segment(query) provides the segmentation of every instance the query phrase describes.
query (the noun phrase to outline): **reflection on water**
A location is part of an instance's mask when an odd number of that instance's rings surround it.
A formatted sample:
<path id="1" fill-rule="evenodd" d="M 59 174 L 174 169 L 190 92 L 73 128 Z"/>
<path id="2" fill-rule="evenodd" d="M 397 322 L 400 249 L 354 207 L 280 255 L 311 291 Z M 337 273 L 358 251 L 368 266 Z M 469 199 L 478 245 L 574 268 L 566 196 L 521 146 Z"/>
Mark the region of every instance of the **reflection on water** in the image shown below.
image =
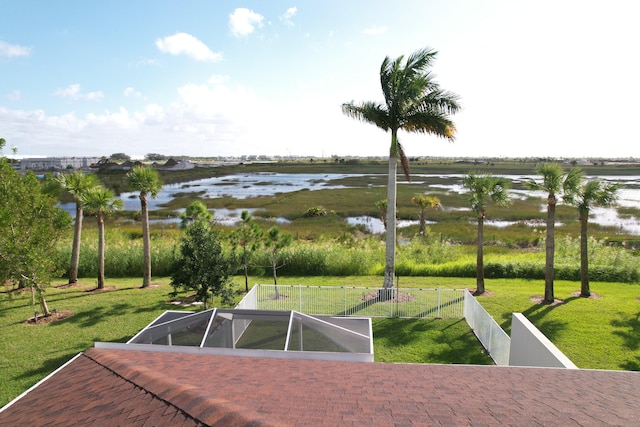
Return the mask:
<path id="1" fill-rule="evenodd" d="M 163 186 L 157 198 L 148 200 L 150 210 L 155 210 L 169 202 L 179 195 L 195 193 L 202 198 L 214 198 L 229 197 L 240 199 L 274 195 L 306 189 L 310 190 L 348 188 L 344 185 L 335 185 L 332 181 L 352 177 L 363 177 L 365 174 L 293 174 L 271 173 L 249 173 L 209 178 L 183 183 Z M 463 194 L 467 191 L 462 185 L 462 179 L 465 175 L 459 174 L 439 175 L 417 174 L 411 183 L 402 182 L 416 188 L 416 192 L 426 192 L 433 191 Z M 615 209 L 596 208 L 591 210 L 590 223 L 606 226 L 614 226 L 625 232 L 640 235 L 640 218 L 620 217 Z M 603 181 L 620 183 L 622 187 L 619 193 L 619 205 L 623 207 L 633 207 L 640 208 L 640 176 L 608 176 L 590 177 L 586 179 L 598 179 Z M 384 233 L 384 227 L 380 219 L 369 217 L 354 217 L 346 219 L 351 225 L 362 224 L 373 233 Z M 239 221 L 241 210 L 218 209 L 213 213 L 220 224 L 233 225 Z M 139 193 L 123 193 L 120 197 L 123 201 L 123 210 L 140 211 Z M 510 191 L 511 197 L 521 199 L 532 197 L 546 198 L 546 193 L 515 189 Z M 538 179 L 537 175 L 504 175 L 515 184 L 520 184 L 531 179 Z M 486 224 L 505 227 L 516 223 L 507 221 L 487 221 Z M 69 203 L 60 205 L 73 216 L 75 215 L 75 203 Z M 401 222 L 397 225 L 400 227 L 415 223 L 415 221 Z M 541 202 L 541 211 L 546 211 L 546 204 Z M 427 184 L 428 179 L 439 183 Z M 274 221 L 282 222 L 287 220 L 279 218 Z M 175 218 L 166 221 L 177 221 Z"/>

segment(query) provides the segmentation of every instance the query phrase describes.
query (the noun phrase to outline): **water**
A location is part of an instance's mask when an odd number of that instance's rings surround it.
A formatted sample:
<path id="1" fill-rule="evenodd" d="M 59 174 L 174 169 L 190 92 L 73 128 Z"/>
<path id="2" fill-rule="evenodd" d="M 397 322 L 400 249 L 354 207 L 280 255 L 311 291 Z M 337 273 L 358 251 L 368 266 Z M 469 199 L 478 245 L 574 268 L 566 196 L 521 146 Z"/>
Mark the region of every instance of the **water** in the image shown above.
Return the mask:
<path id="1" fill-rule="evenodd" d="M 310 190 L 348 188 L 332 181 L 350 177 L 361 177 L 365 174 L 293 174 L 271 173 L 248 173 L 203 179 L 179 184 L 165 185 L 155 199 L 148 199 L 149 211 L 158 209 L 181 194 L 197 193 L 201 198 L 214 198 L 229 197 L 241 199 L 287 193 L 306 189 Z M 412 183 L 402 183 L 416 187 L 416 192 L 426 192 L 434 190 L 458 194 L 464 194 L 468 191 L 463 187 L 461 182 L 464 175 L 460 174 L 437 175 L 419 174 L 414 176 Z M 594 208 L 590 216 L 590 223 L 617 227 L 624 232 L 640 235 L 640 218 L 621 218 L 614 208 Z M 640 207 L 640 176 L 602 176 L 586 178 L 620 183 L 622 187 L 619 193 L 619 207 Z M 384 233 L 384 227 L 380 219 L 369 217 L 354 217 L 346 219 L 351 225 L 364 224 L 371 233 Z M 220 224 L 233 225 L 239 221 L 241 210 L 216 209 L 213 214 Z M 120 197 L 123 201 L 123 210 L 140 211 L 139 193 L 122 193 Z M 523 190 L 510 190 L 511 197 L 522 199 L 533 196 L 545 199 L 546 193 Z M 505 175 L 515 183 L 520 183 L 533 179 L 538 179 L 537 175 Z M 509 221 L 487 221 L 486 224 L 504 227 L 517 223 Z M 75 212 L 75 205 L 71 203 L 60 205 L 73 216 Z M 439 184 L 425 184 L 427 178 L 438 178 Z M 416 224 L 417 221 L 399 222 L 398 227 Z M 541 202 L 540 211 L 546 211 L 546 204 Z M 287 222 L 282 218 L 274 218 L 274 221 L 282 223 Z M 533 226 L 540 226 L 535 224 L 527 224 Z"/>

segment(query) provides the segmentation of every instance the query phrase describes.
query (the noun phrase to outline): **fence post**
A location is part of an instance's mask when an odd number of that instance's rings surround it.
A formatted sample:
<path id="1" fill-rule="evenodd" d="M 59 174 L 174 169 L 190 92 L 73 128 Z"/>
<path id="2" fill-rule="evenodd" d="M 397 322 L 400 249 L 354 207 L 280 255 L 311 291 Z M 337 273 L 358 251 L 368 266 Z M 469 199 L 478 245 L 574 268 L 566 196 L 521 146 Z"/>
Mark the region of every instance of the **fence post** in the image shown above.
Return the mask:
<path id="1" fill-rule="evenodd" d="M 441 318 L 441 288 L 437 288 L 437 313 L 438 313 L 437 317 L 440 318 Z"/>

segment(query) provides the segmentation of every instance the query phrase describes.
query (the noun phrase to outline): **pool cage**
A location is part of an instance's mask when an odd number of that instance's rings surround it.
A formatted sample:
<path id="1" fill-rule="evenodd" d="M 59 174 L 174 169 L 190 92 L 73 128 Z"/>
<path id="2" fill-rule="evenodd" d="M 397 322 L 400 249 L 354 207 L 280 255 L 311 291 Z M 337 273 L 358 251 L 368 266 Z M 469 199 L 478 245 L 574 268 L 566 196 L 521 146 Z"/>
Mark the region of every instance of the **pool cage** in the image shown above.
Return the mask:
<path id="1" fill-rule="evenodd" d="M 373 361 L 373 349 L 371 320 L 367 318 L 351 318 L 307 315 L 296 311 L 282 311 L 227 309 L 216 308 L 197 313 L 173 311 L 165 312 L 126 343 L 126 348 L 156 351 L 176 351 L 249 356 L 335 360 Z M 101 347 L 110 345 L 102 343 Z"/>

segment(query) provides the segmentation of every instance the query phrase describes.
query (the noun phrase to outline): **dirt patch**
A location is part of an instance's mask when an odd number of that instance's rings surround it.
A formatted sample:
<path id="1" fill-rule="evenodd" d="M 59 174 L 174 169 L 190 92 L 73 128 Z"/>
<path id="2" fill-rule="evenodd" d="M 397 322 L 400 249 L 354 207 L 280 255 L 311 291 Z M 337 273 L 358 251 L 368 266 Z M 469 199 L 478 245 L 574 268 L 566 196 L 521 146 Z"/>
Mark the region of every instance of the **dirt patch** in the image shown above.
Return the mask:
<path id="1" fill-rule="evenodd" d="M 94 294 L 97 293 L 101 293 L 106 292 L 113 291 L 117 289 L 115 286 L 105 286 L 105 287 L 100 289 L 96 288 L 93 288 L 85 290 L 85 292 Z"/>
<path id="2" fill-rule="evenodd" d="M 276 296 L 275 294 L 268 297 L 268 299 L 273 300 L 285 300 L 289 298 L 288 295 L 282 294 L 281 293 Z"/>
<path id="3" fill-rule="evenodd" d="M 72 312 L 69 310 L 54 310 L 50 316 L 38 316 L 37 320 L 33 317 L 28 319 L 23 323 L 31 325 L 49 324 L 58 321 L 63 320 L 71 316 Z"/>
<path id="4" fill-rule="evenodd" d="M 90 286 L 89 284 L 85 283 L 75 282 L 77 283 L 70 283 L 72 284 L 67 283 L 58 285 L 55 285 L 54 288 L 59 289 L 64 289 L 80 287 Z"/>
<path id="5" fill-rule="evenodd" d="M 157 288 L 161 286 L 160 284 L 150 284 L 150 285 L 146 287 L 140 286 L 140 289 L 148 289 Z"/>
<path id="6" fill-rule="evenodd" d="M 537 304 L 542 304 L 551 306 L 555 306 L 564 304 L 565 302 L 564 300 L 556 299 L 555 299 L 553 303 L 548 303 L 544 301 L 544 296 L 532 296 L 529 300 Z"/>
<path id="7" fill-rule="evenodd" d="M 590 292 L 590 296 L 587 298 L 585 299 L 596 299 L 603 298 L 603 296 L 599 294 L 592 292 Z M 579 291 L 574 291 L 576 292 L 572 292 L 572 296 L 577 297 L 581 297 L 581 292 Z"/>
<path id="8" fill-rule="evenodd" d="M 473 296 L 478 297 L 490 297 L 495 296 L 494 292 L 487 290 L 486 290 L 481 294 L 477 294 L 477 289 L 467 289 Z"/>
<path id="9" fill-rule="evenodd" d="M 408 293 L 393 291 L 393 298 L 388 298 L 384 299 L 384 302 L 395 302 L 399 303 L 410 302 L 415 301 L 415 297 Z M 374 291 L 364 295 L 361 299 L 362 301 L 369 302 L 381 300 L 380 299 L 379 291 Z"/>

